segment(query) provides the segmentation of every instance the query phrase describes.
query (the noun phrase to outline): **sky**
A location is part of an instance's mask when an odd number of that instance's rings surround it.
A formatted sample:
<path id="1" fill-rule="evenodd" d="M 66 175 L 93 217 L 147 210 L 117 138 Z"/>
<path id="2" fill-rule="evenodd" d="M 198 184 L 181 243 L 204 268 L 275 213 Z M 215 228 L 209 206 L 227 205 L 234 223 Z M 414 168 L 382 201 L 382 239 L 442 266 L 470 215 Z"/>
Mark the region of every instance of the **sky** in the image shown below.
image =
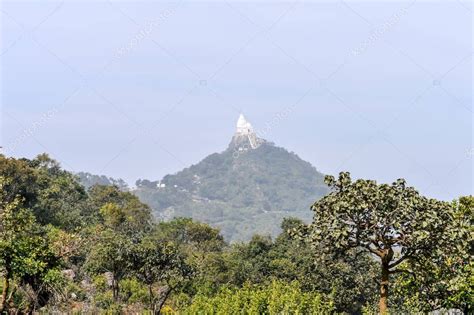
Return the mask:
<path id="1" fill-rule="evenodd" d="M 349 170 L 353 177 L 390 182 L 402 177 L 426 196 L 447 200 L 473 193 L 472 90 L 473 38 L 472 30 L 473 2 L 461 0 L 441 1 L 177 1 L 0 1 L 1 33 L 1 145 L 6 156 L 31 158 L 45 151 L 69 171 L 84 171 L 121 178 L 133 185 L 137 179 L 157 180 L 198 162 L 209 154 L 225 150 L 231 139 L 239 113 L 243 113 L 265 139 L 296 153 L 327 175 Z"/>

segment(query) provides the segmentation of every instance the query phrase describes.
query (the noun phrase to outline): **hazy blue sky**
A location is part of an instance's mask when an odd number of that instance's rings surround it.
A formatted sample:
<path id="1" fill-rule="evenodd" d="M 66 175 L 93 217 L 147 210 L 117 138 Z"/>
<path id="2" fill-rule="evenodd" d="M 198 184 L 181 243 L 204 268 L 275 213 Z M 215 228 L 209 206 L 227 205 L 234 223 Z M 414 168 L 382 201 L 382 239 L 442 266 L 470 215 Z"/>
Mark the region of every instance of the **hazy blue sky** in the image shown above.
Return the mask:
<path id="1" fill-rule="evenodd" d="M 245 1 L 185 1 L 177 2 L 127 1 L 1 2 L 1 48 L 2 144 L 7 155 L 32 157 L 46 151 L 67 169 L 121 177 L 133 184 L 137 178 L 158 179 L 199 161 L 208 154 L 225 149 L 232 137 L 240 110 L 266 138 L 296 153 L 325 173 L 334 174 L 342 170 L 352 171 L 354 177 L 372 178 L 388 183 L 402 176 L 426 195 L 447 199 L 473 192 L 472 94 L 472 28 L 473 6 L 471 1 L 454 0 L 438 2 L 416 1 L 397 2 Z"/>

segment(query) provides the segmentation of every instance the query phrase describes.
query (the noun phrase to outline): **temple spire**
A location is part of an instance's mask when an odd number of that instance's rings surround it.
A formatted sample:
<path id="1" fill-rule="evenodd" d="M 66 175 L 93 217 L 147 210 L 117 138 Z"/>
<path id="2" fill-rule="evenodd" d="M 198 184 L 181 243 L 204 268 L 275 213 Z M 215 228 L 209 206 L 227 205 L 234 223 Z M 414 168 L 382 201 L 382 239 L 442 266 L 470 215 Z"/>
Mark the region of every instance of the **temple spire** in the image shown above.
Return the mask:
<path id="1" fill-rule="evenodd" d="M 236 134 L 241 135 L 246 135 L 250 134 L 254 132 L 253 129 L 252 125 L 248 122 L 243 114 L 240 114 L 237 124 Z"/>
<path id="2" fill-rule="evenodd" d="M 259 139 L 251 124 L 245 117 L 243 114 L 240 114 L 237 123 L 236 128 L 236 132 L 233 138 L 230 146 L 239 151 L 245 151 L 251 149 L 255 149 L 259 147 L 264 141 L 263 139 Z"/>

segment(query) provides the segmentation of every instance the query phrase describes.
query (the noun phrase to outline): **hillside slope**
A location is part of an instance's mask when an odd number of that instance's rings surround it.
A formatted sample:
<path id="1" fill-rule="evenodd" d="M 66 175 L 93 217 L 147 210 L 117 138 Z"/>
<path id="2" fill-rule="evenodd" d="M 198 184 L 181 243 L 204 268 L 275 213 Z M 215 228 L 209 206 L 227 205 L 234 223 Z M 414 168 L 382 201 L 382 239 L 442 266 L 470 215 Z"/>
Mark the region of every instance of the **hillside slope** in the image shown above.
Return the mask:
<path id="1" fill-rule="evenodd" d="M 276 235 L 279 231 L 282 218 L 291 216 L 309 220 L 312 214 L 309 208 L 314 201 L 328 192 L 323 182 L 323 176 L 309 163 L 302 160 L 295 154 L 266 142 L 253 149 L 240 142 L 237 147 L 235 138 L 226 151 L 210 155 L 200 162 L 173 175 L 166 175 L 161 182 L 152 182 L 145 180 L 137 181 L 136 195 L 144 202 L 152 207 L 156 216 L 163 219 L 180 216 L 188 217 L 205 222 L 220 228 L 225 238 L 231 241 L 247 240 L 255 233 Z"/>

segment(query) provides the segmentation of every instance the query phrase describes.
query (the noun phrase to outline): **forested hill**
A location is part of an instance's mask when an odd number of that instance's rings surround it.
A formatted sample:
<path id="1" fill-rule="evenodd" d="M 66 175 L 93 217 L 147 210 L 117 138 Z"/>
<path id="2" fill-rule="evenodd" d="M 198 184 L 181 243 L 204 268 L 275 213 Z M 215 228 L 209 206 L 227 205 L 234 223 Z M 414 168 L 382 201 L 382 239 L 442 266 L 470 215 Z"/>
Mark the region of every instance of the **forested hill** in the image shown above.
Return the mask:
<path id="1" fill-rule="evenodd" d="M 76 175 L 81 183 L 87 190 L 95 185 L 112 186 L 117 186 L 120 190 L 125 191 L 129 190 L 127 183 L 122 179 L 117 179 L 109 177 L 102 175 L 96 175 L 86 172 L 80 172 L 76 174 Z"/>
<path id="2" fill-rule="evenodd" d="M 174 217 L 188 217 L 208 223 L 219 228 L 226 239 L 230 241 L 249 240 L 254 233 L 278 235 L 282 218 L 292 216 L 307 220 L 311 219 L 310 205 L 329 191 L 323 181 L 324 176 L 309 163 L 304 161 L 295 154 L 267 142 L 254 149 L 244 146 L 244 150 L 231 146 L 225 152 L 212 154 L 200 162 L 173 175 L 167 175 L 160 181 L 138 180 L 135 194 L 152 208 L 157 217 L 167 219 Z"/>

